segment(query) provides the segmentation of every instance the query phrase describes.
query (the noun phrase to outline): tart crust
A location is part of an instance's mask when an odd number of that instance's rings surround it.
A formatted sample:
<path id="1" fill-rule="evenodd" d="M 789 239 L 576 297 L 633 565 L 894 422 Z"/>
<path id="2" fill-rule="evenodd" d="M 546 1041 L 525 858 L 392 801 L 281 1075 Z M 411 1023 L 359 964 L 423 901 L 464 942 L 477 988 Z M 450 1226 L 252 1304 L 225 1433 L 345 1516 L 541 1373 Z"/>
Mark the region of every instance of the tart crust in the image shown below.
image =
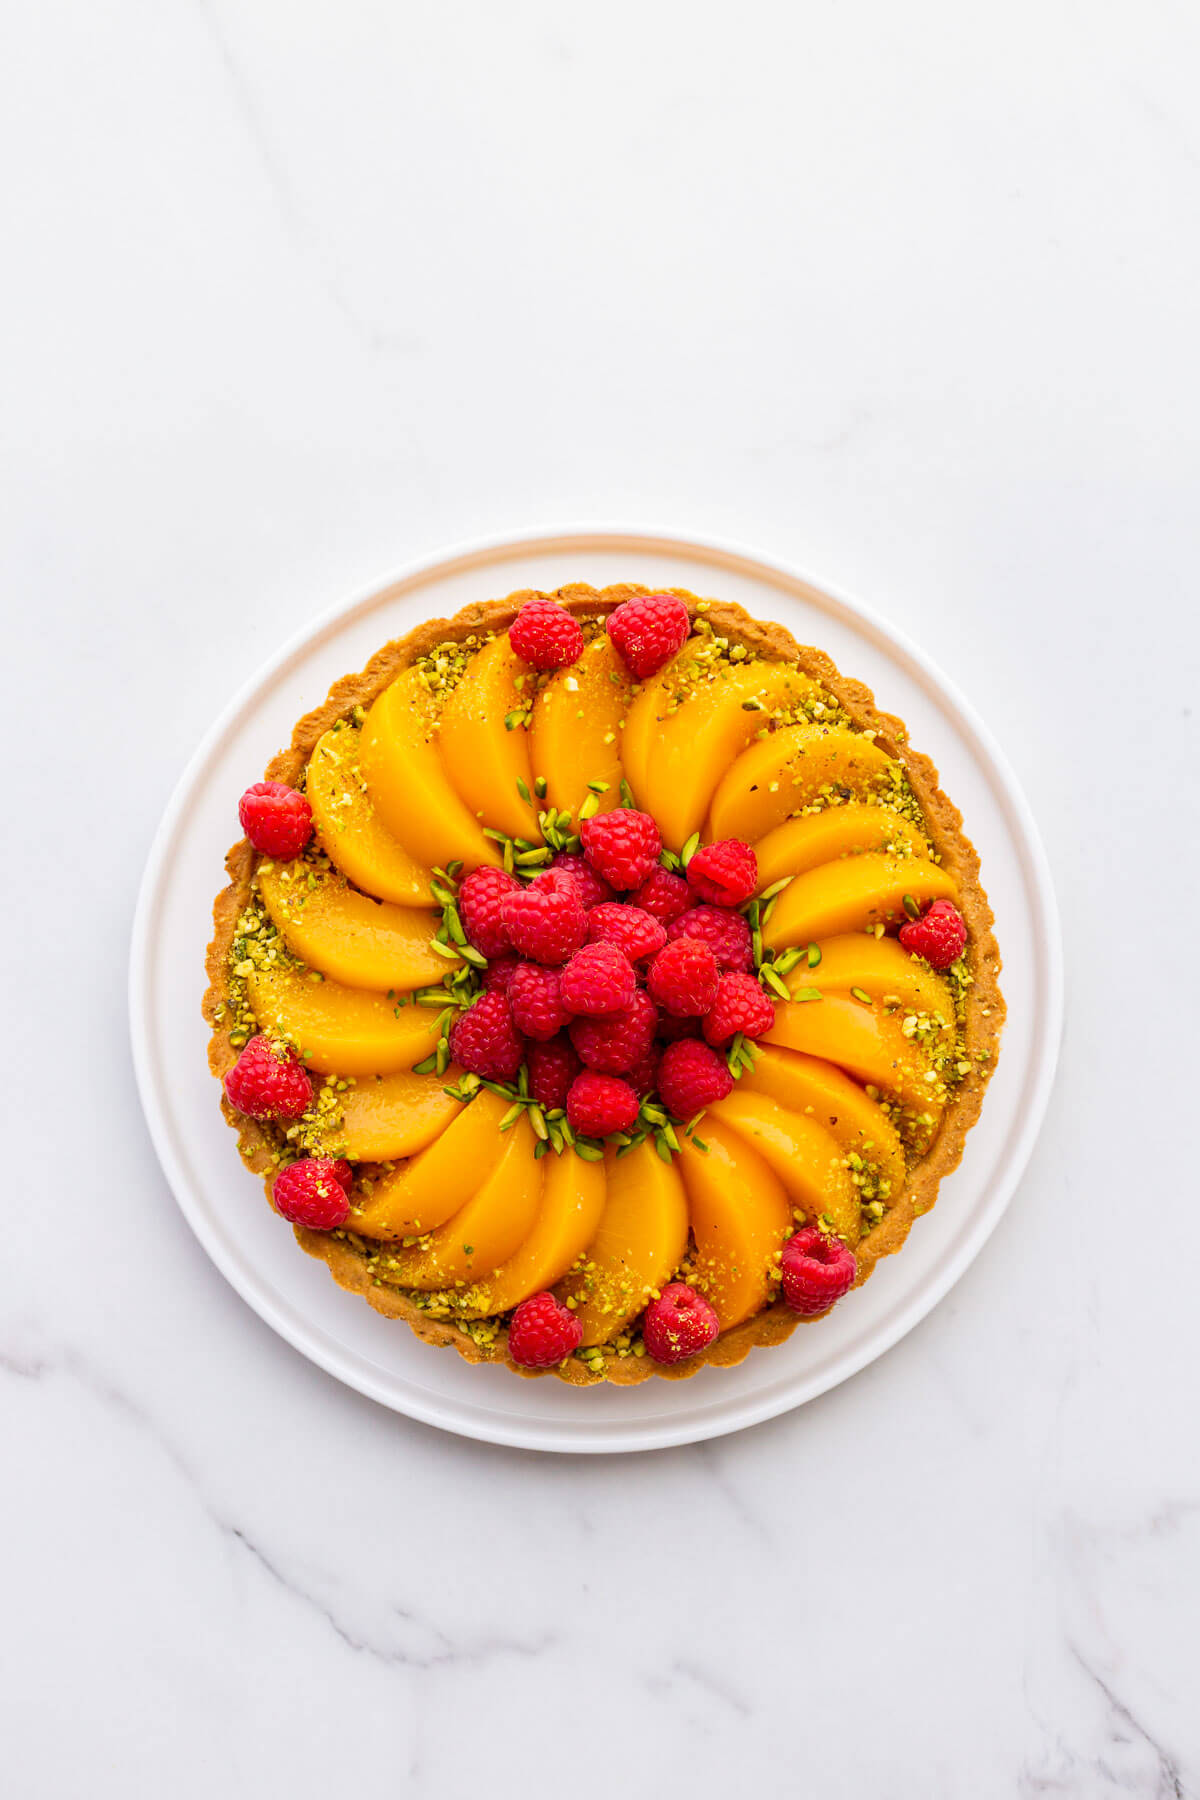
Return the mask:
<path id="1" fill-rule="evenodd" d="M 773 659 L 793 662 L 830 692 L 858 726 L 874 731 L 881 746 L 902 763 L 944 867 L 955 876 L 969 933 L 972 982 L 965 999 L 964 1041 L 971 1067 L 946 1109 L 933 1142 L 882 1221 L 857 1244 L 858 1286 L 869 1277 L 880 1259 L 901 1250 L 916 1217 L 933 1207 L 940 1183 L 960 1162 L 967 1133 L 979 1115 L 986 1085 L 995 1066 L 1006 1007 L 999 988 L 1001 958 L 993 933 L 993 915 L 982 885 L 978 853 L 965 834 L 960 812 L 940 789 L 938 771 L 929 757 L 911 748 L 903 720 L 879 710 L 868 687 L 841 674 L 826 653 L 800 644 L 779 624 L 760 622 L 735 604 L 712 599 L 704 602 L 703 615 L 717 633 Z M 406 1322 L 421 1340 L 434 1347 L 453 1347 L 466 1361 L 500 1363 L 530 1380 L 548 1372 L 573 1385 L 634 1385 L 654 1375 L 675 1380 L 688 1378 L 704 1365 L 727 1367 L 740 1363 L 754 1347 L 782 1343 L 803 1322 L 780 1300 L 720 1336 L 701 1353 L 676 1365 L 661 1365 L 647 1356 L 607 1358 L 603 1375 L 593 1375 L 576 1356 L 547 1372 L 521 1368 L 508 1357 L 506 1330 L 483 1346 L 454 1322 L 433 1318 L 398 1291 L 374 1280 L 367 1265 L 365 1241 L 345 1232 L 321 1233 L 296 1225 L 294 1235 L 306 1253 L 325 1262 L 334 1280 L 385 1316 Z M 323 703 L 298 721 L 289 747 L 270 761 L 263 778 L 297 786 L 319 737 L 356 706 L 367 707 L 400 672 L 441 642 L 508 628 L 522 604 L 541 594 L 524 588 L 500 600 L 468 606 L 449 619 L 431 620 L 380 649 L 362 671 L 337 680 Z M 238 1057 L 217 1012 L 228 996 L 229 954 L 238 918 L 249 900 L 257 855 L 244 837 L 225 856 L 228 884 L 215 899 L 203 1010 L 212 1032 L 207 1060 L 215 1077 L 222 1078 Z M 635 595 L 672 590 L 696 613 L 697 597 L 684 589 L 662 590 L 628 583 L 597 590 L 585 584 L 568 584 L 549 596 L 575 611 L 604 615 Z M 222 1094 L 221 1105 L 247 1167 L 262 1177 L 270 1201 L 274 1142 L 256 1122 L 236 1113 Z"/>

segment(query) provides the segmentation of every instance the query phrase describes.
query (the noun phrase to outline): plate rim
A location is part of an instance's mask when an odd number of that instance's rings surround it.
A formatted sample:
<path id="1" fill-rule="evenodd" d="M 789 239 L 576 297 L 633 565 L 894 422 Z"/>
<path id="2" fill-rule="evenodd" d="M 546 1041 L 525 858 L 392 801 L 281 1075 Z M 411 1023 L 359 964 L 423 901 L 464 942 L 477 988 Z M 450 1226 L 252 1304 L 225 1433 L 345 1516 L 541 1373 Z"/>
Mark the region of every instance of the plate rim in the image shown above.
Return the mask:
<path id="1" fill-rule="evenodd" d="M 563 1454 L 616 1453 L 666 1448 L 730 1434 L 799 1407 L 868 1367 L 932 1312 L 980 1254 L 1008 1207 L 1038 1138 L 1053 1086 L 1063 1030 L 1064 970 L 1060 919 L 1049 864 L 1032 810 L 1006 756 L 970 702 L 924 650 L 875 610 L 822 578 L 739 542 L 664 528 L 603 522 L 532 526 L 457 543 L 424 554 L 321 611 L 290 636 L 241 684 L 202 737 L 178 777 L 154 834 L 138 890 L 130 942 L 128 1009 L 134 1077 L 150 1137 L 175 1202 L 207 1255 L 242 1300 L 282 1339 L 331 1376 L 390 1410 L 474 1441 Z M 1033 1077 L 1019 1130 L 1007 1145 L 988 1198 L 938 1272 L 864 1345 L 848 1350 L 827 1369 L 737 1400 L 701 1420 L 665 1417 L 596 1422 L 514 1420 L 506 1412 L 467 1417 L 464 1403 L 419 1391 L 400 1395 L 356 1353 L 335 1342 L 314 1321 L 294 1321 L 265 1287 L 259 1287 L 232 1263 L 175 1154 L 152 1068 L 149 963 L 151 933 L 162 899 L 170 849 L 192 793 L 214 749 L 259 693 L 295 658 L 393 589 L 524 555 L 619 550 L 639 554 L 684 554 L 792 586 L 827 611 L 840 611 L 901 660 L 952 709 L 1004 796 L 1026 866 L 1034 906 L 1035 942 L 1043 964 L 1038 985 L 1046 1023 L 1032 1050 Z"/>

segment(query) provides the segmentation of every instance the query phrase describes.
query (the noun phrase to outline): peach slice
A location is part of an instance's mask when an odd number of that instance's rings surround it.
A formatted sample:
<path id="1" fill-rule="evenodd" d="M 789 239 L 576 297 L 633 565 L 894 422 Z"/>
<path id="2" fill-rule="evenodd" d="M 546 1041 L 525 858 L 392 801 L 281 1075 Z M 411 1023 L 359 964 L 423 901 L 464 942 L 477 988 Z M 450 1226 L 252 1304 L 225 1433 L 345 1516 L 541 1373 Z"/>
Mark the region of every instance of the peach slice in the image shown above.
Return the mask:
<path id="1" fill-rule="evenodd" d="M 760 1311 L 769 1298 L 774 1259 L 793 1225 L 792 1207 L 783 1184 L 760 1154 L 710 1115 L 704 1120 L 703 1133 L 707 1154 L 696 1149 L 691 1140 L 684 1137 L 680 1165 L 688 1198 L 696 1250 L 697 1284 L 716 1312 L 723 1330 Z"/>
<path id="2" fill-rule="evenodd" d="M 348 1228 L 363 1235 L 383 1239 L 396 1239 L 433 1231 L 455 1215 L 480 1187 L 480 1170 L 491 1168 L 504 1137 L 499 1136 L 499 1124 L 509 1107 L 506 1099 L 483 1089 L 468 1105 L 459 1106 L 441 1134 L 421 1153 L 376 1182 L 370 1201 L 349 1216 Z"/>
<path id="3" fill-rule="evenodd" d="M 332 876 L 300 860 L 289 864 L 263 863 L 258 872 L 259 889 L 268 912 L 292 954 L 308 965 L 350 987 L 404 990 L 441 981 L 451 964 L 431 948 L 438 922 L 432 913 L 374 900 L 350 888 L 342 876 Z"/>
<path id="4" fill-rule="evenodd" d="M 717 785 L 733 761 L 768 723 L 774 711 L 795 709 L 805 697 L 819 692 L 818 685 L 791 664 L 765 662 L 739 663 L 715 662 L 697 679 L 686 676 L 687 652 L 646 688 L 631 708 L 629 729 L 635 731 L 635 753 L 646 742 L 635 790 L 640 803 L 656 818 L 668 846 L 678 849 L 703 823 Z"/>
<path id="5" fill-rule="evenodd" d="M 776 1048 L 763 1047 L 753 1071 L 742 1075 L 738 1091 L 761 1094 L 776 1101 L 789 1112 L 809 1115 L 832 1135 L 845 1153 L 855 1152 L 876 1166 L 895 1197 L 901 1192 L 906 1176 L 906 1162 L 900 1137 L 886 1113 L 851 1078 L 833 1064 L 813 1056 Z"/>
<path id="6" fill-rule="evenodd" d="M 861 795 L 897 765 L 870 737 L 845 728 L 800 724 L 775 731 L 744 750 L 721 780 L 712 799 L 709 826 L 712 839 L 740 837 L 753 842 L 814 801 L 826 787 Z"/>
<path id="7" fill-rule="evenodd" d="M 603 1164 L 585 1161 L 567 1152 L 561 1156 L 549 1155 L 543 1160 L 544 1180 L 541 1206 L 534 1228 L 514 1256 L 490 1277 L 482 1279 L 469 1294 L 462 1315 L 480 1317 L 502 1313 L 560 1280 L 595 1236 L 605 1204 L 607 1191 Z"/>
<path id="8" fill-rule="evenodd" d="M 870 852 L 824 864 L 797 876 L 779 895 L 763 930 L 764 945 L 777 949 L 871 926 L 905 921 L 904 896 L 909 893 L 920 904 L 939 898 L 956 898 L 958 888 L 952 876 L 938 865 L 913 858 Z"/>
<path id="9" fill-rule="evenodd" d="M 800 987 L 817 986 L 823 991 L 848 992 L 856 987 L 876 1000 L 897 999 L 909 1010 L 939 1015 L 945 1024 L 954 1021 L 954 1003 L 947 983 L 922 960 L 909 954 L 897 939 L 886 937 L 878 939 L 859 930 L 819 941 L 821 956 L 818 965 L 810 968 L 804 961 L 785 978 L 793 994 Z"/>
<path id="10" fill-rule="evenodd" d="M 788 821 L 771 831 L 755 845 L 761 887 L 768 887 L 785 876 L 799 875 L 822 864 L 860 852 L 893 850 L 897 846 L 910 848 L 915 855 L 927 858 L 930 846 L 921 832 L 901 815 L 882 806 L 863 802 L 851 802 Z"/>
<path id="11" fill-rule="evenodd" d="M 379 993 L 348 987 L 327 979 L 317 980 L 291 969 L 275 967 L 247 972 L 246 984 L 251 1006 L 261 1027 L 270 1034 L 287 1037 L 297 1045 L 308 1066 L 316 1072 L 353 1076 L 390 1073 L 410 1069 L 437 1047 L 436 1015 L 432 1009 L 410 1005 L 401 1006 Z"/>
<path id="12" fill-rule="evenodd" d="M 829 1219 L 835 1231 L 853 1246 L 860 1234 L 861 1214 L 858 1196 L 838 1141 L 810 1115 L 790 1112 L 768 1095 L 741 1092 L 739 1087 L 712 1108 L 702 1124 L 706 1142 L 710 1115 L 747 1140 L 779 1178 L 793 1204 L 804 1211 L 811 1222 L 823 1215 Z"/>
<path id="13" fill-rule="evenodd" d="M 406 1070 L 387 1075 L 363 1076 L 343 1094 L 343 1117 L 339 1140 L 340 1153 L 355 1161 L 380 1161 L 411 1157 L 431 1146 L 463 1108 L 446 1094 L 444 1086 L 457 1080 L 460 1072 L 453 1068 L 446 1073 L 418 1075 Z"/>
<path id="14" fill-rule="evenodd" d="M 607 782 L 607 790 L 597 795 L 598 810 L 606 811 L 620 803 L 622 725 L 634 686 L 606 634 L 592 639 L 576 663 L 553 674 L 534 704 L 530 748 L 533 770 L 547 782 L 546 806 L 576 814 L 590 791 L 589 782 Z"/>
<path id="15" fill-rule="evenodd" d="M 818 1001 L 782 1003 L 776 1007 L 775 1022 L 763 1041 L 834 1062 L 859 1080 L 899 1094 L 905 1105 L 922 1114 L 929 1113 L 936 1123 L 943 1106 L 931 1097 L 938 1085 L 926 1079 L 930 1066 L 914 1042 L 904 1037 L 899 1020 L 885 1015 L 877 1005 L 868 1008 L 853 999 L 831 994 Z"/>
<path id="16" fill-rule="evenodd" d="M 415 666 L 404 671 L 373 703 L 362 731 L 360 764 L 373 805 L 386 828 L 417 861 L 431 868 L 459 858 L 469 866 L 499 862 L 500 853 L 453 787 L 437 749 L 437 721 L 432 698 Z"/>
<path id="17" fill-rule="evenodd" d="M 487 1164 L 477 1172 L 478 1191 L 443 1225 L 419 1243 L 393 1252 L 389 1270 L 402 1287 L 428 1291 L 469 1283 L 507 1263 L 534 1228 L 542 1196 L 544 1163 L 532 1155 L 536 1139 L 527 1117 L 523 1114 L 509 1132 L 495 1141 Z"/>
<path id="18" fill-rule="evenodd" d="M 606 1156 L 607 1201 L 596 1234 L 587 1250 L 583 1270 L 573 1271 L 560 1285 L 561 1295 L 578 1299 L 577 1315 L 583 1327 L 582 1346 L 601 1344 L 617 1336 L 648 1301 L 650 1291 L 666 1284 L 685 1254 L 688 1240 L 688 1211 L 685 1190 L 677 1168 L 661 1160 L 652 1141 L 646 1139 L 622 1157 Z"/>
<path id="19" fill-rule="evenodd" d="M 506 633 L 485 644 L 471 661 L 467 675 L 449 695 L 442 712 L 436 740 L 446 772 L 458 794 L 477 819 L 510 835 L 535 841 L 540 835 L 532 802 L 523 799 L 516 784 L 520 780 L 531 797 L 534 788 L 527 727 L 515 716 L 524 712 L 533 696 L 535 672 L 513 653 Z"/>
<path id="20" fill-rule="evenodd" d="M 360 766 L 361 731 L 344 727 L 326 732 L 315 747 L 307 768 L 306 791 L 320 844 L 335 866 L 359 887 L 385 901 L 416 907 L 430 903 L 429 870 L 416 861 L 383 824 L 368 794 Z"/>

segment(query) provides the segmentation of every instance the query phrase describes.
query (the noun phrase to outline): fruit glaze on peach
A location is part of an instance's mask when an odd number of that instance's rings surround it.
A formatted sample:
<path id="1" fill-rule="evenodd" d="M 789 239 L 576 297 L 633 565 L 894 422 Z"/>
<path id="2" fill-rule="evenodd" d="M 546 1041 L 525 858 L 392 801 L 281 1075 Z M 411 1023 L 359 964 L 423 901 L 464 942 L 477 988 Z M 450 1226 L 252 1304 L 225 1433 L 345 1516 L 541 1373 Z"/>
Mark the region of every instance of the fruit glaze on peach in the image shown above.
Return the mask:
<path id="1" fill-rule="evenodd" d="M 1000 963 L 976 854 L 928 759 L 909 748 L 905 728 L 823 655 L 735 607 L 684 593 L 578 586 L 471 607 L 388 645 L 295 727 L 292 745 L 244 795 L 208 957 L 211 1060 L 242 1155 L 303 1248 L 379 1311 L 468 1359 L 582 1384 L 690 1374 L 705 1363 L 730 1365 L 826 1312 L 902 1243 L 960 1156 L 995 1060 L 1004 1007 L 996 981 Z"/>

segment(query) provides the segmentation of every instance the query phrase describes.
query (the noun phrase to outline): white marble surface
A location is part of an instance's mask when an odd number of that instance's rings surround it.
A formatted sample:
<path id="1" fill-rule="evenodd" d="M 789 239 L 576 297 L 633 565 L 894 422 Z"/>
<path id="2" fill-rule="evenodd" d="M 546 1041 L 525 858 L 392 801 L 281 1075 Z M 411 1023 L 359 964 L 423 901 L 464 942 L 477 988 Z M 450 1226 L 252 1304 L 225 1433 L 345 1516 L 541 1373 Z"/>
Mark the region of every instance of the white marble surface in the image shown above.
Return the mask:
<path id="1" fill-rule="evenodd" d="M 1198 1320 L 1192 931 L 1200 874 L 1187 757 L 1195 752 L 1200 469 L 1198 13 L 1182 0 L 1099 4 L 697 4 L 283 4 L 281 0 L 55 0 L 9 11 L 2 64 L 3 218 L 5 715 L 10 737 L 4 1059 L 11 1220 L 0 1275 L 3 1787 L 18 1800 L 125 1797 L 806 1792 L 846 1800 L 1200 1795 Z M 160 809 L 202 728 L 293 623 L 439 542 L 532 522 L 607 517 L 745 539 L 862 594 L 930 647 L 1004 741 L 1041 818 L 1063 905 L 1070 994 L 1062 1073 L 1038 1152 L 1003 1227 L 949 1301 L 880 1364 L 802 1412 L 710 1446 L 614 1460 L 542 1459 L 439 1437 L 343 1391 L 274 1339 L 211 1269 L 174 1208 L 141 1126 L 125 1044 L 125 952 L 136 882 Z"/>

